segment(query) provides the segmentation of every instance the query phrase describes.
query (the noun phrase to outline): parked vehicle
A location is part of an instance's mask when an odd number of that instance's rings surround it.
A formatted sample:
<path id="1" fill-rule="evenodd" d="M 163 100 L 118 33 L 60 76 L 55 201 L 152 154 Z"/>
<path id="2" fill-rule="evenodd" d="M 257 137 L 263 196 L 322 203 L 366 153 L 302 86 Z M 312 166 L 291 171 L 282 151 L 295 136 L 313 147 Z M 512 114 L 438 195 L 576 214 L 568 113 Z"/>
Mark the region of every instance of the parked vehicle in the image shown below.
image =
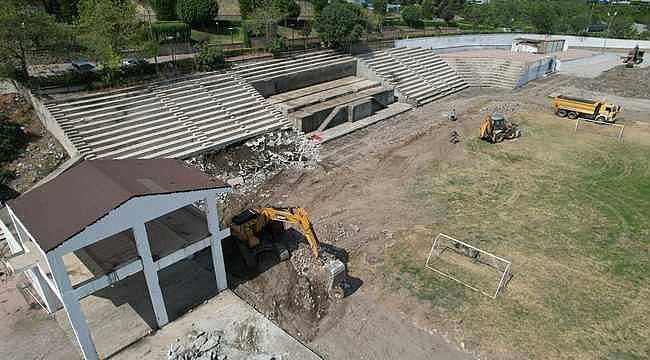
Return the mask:
<path id="1" fill-rule="evenodd" d="M 554 106 L 556 110 L 556 115 L 563 117 L 567 117 L 571 119 L 581 118 L 603 122 L 615 123 L 616 117 L 621 110 L 620 106 L 606 102 L 602 100 L 593 100 L 559 95 L 554 98 Z"/>
<path id="2" fill-rule="evenodd" d="M 135 66 L 148 64 L 147 60 L 135 57 L 128 57 L 123 59 L 122 58 L 121 65 L 123 67 L 130 67 Z"/>
<path id="3" fill-rule="evenodd" d="M 78 71 L 83 72 L 92 72 L 96 71 L 96 67 L 92 64 L 86 60 L 73 60 L 71 63 L 73 68 Z"/>

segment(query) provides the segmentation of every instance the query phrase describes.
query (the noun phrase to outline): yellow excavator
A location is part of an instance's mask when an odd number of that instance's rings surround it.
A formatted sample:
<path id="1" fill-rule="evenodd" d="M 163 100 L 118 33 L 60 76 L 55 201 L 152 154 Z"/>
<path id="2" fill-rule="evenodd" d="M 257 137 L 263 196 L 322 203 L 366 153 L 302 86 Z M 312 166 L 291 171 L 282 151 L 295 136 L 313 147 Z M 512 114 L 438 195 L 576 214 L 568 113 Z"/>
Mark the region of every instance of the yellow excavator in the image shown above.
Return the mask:
<path id="1" fill-rule="evenodd" d="M 300 207 L 276 208 L 270 207 L 255 209 L 248 209 L 232 218 L 231 235 L 238 239 L 237 244 L 248 268 L 255 268 L 262 262 L 267 261 L 269 256 L 274 256 L 281 261 L 288 260 L 291 256 L 289 249 L 283 242 L 279 241 L 280 233 L 285 231 L 284 224 L 294 224 L 299 225 L 309 246 L 313 258 L 325 271 L 324 280 L 328 283 L 324 284 L 334 297 L 342 297 L 340 286 L 345 278 L 345 266 L 340 260 L 324 257 L 320 250 L 320 244 L 315 233 L 307 211 Z"/>
<path id="2" fill-rule="evenodd" d="M 488 114 L 481 125 L 479 137 L 483 140 L 493 143 L 497 143 L 502 141 L 505 139 L 513 139 L 521 136 L 521 131 L 519 128 L 518 124 L 513 123 L 506 121 L 505 117 L 499 114 Z"/>

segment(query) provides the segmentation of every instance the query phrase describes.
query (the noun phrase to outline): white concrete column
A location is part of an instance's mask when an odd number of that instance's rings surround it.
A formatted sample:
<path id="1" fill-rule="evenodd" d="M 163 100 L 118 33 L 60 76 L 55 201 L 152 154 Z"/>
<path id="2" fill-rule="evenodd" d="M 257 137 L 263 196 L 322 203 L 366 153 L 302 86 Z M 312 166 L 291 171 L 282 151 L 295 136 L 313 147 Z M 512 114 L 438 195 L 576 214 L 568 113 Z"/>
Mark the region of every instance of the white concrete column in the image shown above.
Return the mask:
<path id="1" fill-rule="evenodd" d="M 135 226 L 133 229 L 137 250 L 141 259 L 143 267 L 143 271 L 152 303 L 158 326 L 162 327 L 169 322 L 166 308 L 160 285 L 157 271 L 154 265 L 146 228 L 144 222 Z"/>
<path id="2" fill-rule="evenodd" d="M 228 288 L 225 266 L 221 241 L 221 234 L 219 222 L 219 215 L 216 203 L 216 199 L 209 197 L 205 199 L 206 207 L 206 215 L 208 226 L 211 236 L 210 241 L 213 264 L 217 285 L 217 289 L 220 291 Z"/>
<path id="3" fill-rule="evenodd" d="M 86 319 L 83 313 L 78 299 L 74 293 L 65 265 L 61 256 L 55 253 L 47 253 L 48 261 L 50 265 L 54 281 L 59 290 L 63 304 L 75 335 L 85 360 L 100 360 L 93 341 L 90 332 Z"/>

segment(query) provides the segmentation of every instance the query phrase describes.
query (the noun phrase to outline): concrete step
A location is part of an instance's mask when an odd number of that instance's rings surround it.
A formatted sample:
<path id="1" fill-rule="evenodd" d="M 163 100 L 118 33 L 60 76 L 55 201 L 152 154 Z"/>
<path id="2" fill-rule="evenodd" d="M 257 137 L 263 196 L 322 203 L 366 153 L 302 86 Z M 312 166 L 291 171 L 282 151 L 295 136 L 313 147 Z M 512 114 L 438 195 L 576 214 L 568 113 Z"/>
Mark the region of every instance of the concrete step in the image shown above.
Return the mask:
<path id="1" fill-rule="evenodd" d="M 123 159 L 128 158 L 141 158 L 140 156 L 151 152 L 173 146 L 185 141 L 191 141 L 193 138 L 191 133 L 187 130 L 171 134 L 164 137 L 160 137 L 128 146 L 108 152 L 100 153 L 94 152 L 98 157 L 103 158 Z"/>
<path id="2" fill-rule="evenodd" d="M 84 141 L 95 149 L 116 144 L 125 144 L 125 142 L 136 139 L 144 139 L 152 134 L 156 134 L 162 131 L 171 131 L 181 126 L 185 126 L 182 121 L 178 121 L 178 119 L 173 118 L 153 124 L 151 123 L 130 128 L 123 128 L 110 134 L 105 133 L 100 137 L 94 138 L 88 137 L 84 138 Z"/>
<path id="3" fill-rule="evenodd" d="M 165 108 L 162 103 L 158 102 L 134 107 L 119 111 L 115 111 L 98 115 L 83 117 L 77 119 L 65 120 L 63 119 L 59 122 L 64 125 L 71 125 L 77 127 L 89 124 L 94 124 L 104 120 L 121 119 L 132 117 L 143 112 L 150 112 L 152 111 L 165 112 Z"/>
<path id="4" fill-rule="evenodd" d="M 66 128 L 74 129 L 84 134 L 91 134 L 109 130 L 125 125 L 131 125 L 136 123 L 147 122 L 160 117 L 170 116 L 174 116 L 169 110 L 161 111 L 158 109 L 148 109 L 150 110 L 132 113 L 126 116 L 111 118 L 93 122 L 89 121 L 76 123 Z"/>
<path id="5" fill-rule="evenodd" d="M 152 128 L 176 123 L 180 120 L 175 116 L 171 114 L 166 114 L 169 116 L 161 116 L 160 114 L 156 114 L 147 121 L 133 122 L 105 128 L 97 131 L 79 132 L 85 141 L 89 143 L 100 144 L 104 141 L 110 141 L 124 135 L 129 135 L 147 131 Z"/>
<path id="6" fill-rule="evenodd" d="M 90 144 L 93 148 L 93 153 L 98 154 L 109 153 L 114 150 L 119 149 L 127 148 L 132 145 L 150 141 L 156 141 L 163 138 L 168 138 L 180 134 L 183 136 L 187 133 L 187 126 L 179 122 L 178 122 L 173 126 L 165 127 L 158 129 L 153 128 L 146 132 L 139 135 L 141 136 L 133 136 L 123 139 L 116 139 L 116 141 L 100 146 L 95 146 Z"/>

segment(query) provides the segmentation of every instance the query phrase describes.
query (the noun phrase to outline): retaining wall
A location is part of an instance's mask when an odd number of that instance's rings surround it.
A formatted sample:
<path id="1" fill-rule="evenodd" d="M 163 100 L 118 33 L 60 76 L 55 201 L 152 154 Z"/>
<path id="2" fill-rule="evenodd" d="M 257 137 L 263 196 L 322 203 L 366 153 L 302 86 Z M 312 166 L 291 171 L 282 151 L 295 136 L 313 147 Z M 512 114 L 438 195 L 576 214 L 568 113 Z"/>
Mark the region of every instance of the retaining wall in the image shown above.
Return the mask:
<path id="1" fill-rule="evenodd" d="M 401 47 L 405 46 L 430 48 L 435 50 L 448 51 L 452 49 L 455 51 L 483 49 L 506 48 L 510 48 L 513 40 L 517 38 L 545 39 L 558 40 L 565 40 L 568 47 L 622 49 L 628 50 L 638 45 L 643 49 L 650 49 L 650 40 L 639 40 L 585 37 L 565 35 L 553 35 L 509 33 L 505 34 L 460 35 L 421 38 L 397 40 L 394 47 Z"/>
<path id="2" fill-rule="evenodd" d="M 352 59 L 347 62 L 293 73 L 276 77 L 272 77 L 256 81 L 251 82 L 251 85 L 265 97 L 314 85 L 321 83 L 335 80 L 349 76 L 355 76 L 357 71 L 357 59 Z"/>
<path id="3" fill-rule="evenodd" d="M 73 144 L 65 134 L 64 131 L 54 117 L 47 108 L 43 102 L 28 89 L 16 82 L 13 82 L 16 89 L 32 106 L 39 119 L 46 129 L 56 138 L 66 151 L 71 159 L 80 156 L 79 152 Z"/>
<path id="4" fill-rule="evenodd" d="M 528 64 L 526 69 L 523 71 L 519 80 L 517 83 L 516 87 L 520 87 L 533 80 L 546 76 L 546 75 L 557 71 L 558 67 L 558 63 L 556 57 L 547 57 L 534 62 Z"/>

